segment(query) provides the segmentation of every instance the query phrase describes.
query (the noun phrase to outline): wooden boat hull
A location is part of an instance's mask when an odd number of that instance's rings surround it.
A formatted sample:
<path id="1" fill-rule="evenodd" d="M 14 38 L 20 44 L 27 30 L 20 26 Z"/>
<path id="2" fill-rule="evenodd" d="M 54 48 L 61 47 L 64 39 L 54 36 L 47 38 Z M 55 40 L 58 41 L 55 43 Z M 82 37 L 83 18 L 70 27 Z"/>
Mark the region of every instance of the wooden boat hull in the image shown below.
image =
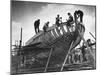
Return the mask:
<path id="1" fill-rule="evenodd" d="M 72 48 L 73 49 L 74 48 L 80 43 L 81 39 L 81 38 L 78 31 L 79 29 L 83 36 L 85 30 L 84 26 L 80 24 L 80 26 L 79 24 L 75 31 L 71 32 L 68 33 L 68 32 L 58 37 L 57 36 L 54 38 L 53 38 L 49 36 L 49 38 L 47 35 L 49 34 L 44 34 L 44 35 L 39 37 L 38 39 L 40 40 L 40 41 L 38 41 L 36 42 L 42 42 L 39 44 L 34 47 L 34 46 L 23 48 L 23 51 L 27 51 L 31 50 L 32 51 L 28 53 L 30 54 L 28 55 L 33 54 L 33 56 L 37 61 L 35 62 L 38 62 L 40 64 L 45 66 L 45 65 L 47 62 L 48 57 L 50 53 L 50 50 L 53 49 L 52 53 L 50 58 L 49 65 L 62 64 L 63 60 L 64 62 L 65 57 L 69 50 L 69 48 L 72 42 L 74 42 Z M 47 37 L 47 40 L 43 40 L 44 39 L 43 37 L 45 36 L 46 39 Z M 32 41 L 32 45 L 34 43 L 37 41 L 33 42 Z M 41 38 L 42 40 L 42 41 L 41 40 Z M 53 40 L 50 40 L 51 39 Z"/>

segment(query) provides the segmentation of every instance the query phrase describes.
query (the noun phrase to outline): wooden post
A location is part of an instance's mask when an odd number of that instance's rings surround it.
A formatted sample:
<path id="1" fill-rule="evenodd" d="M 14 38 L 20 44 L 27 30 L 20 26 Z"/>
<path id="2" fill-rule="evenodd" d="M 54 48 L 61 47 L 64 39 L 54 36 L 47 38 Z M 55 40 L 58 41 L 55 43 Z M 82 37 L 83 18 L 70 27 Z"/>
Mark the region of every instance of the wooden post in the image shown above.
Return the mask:
<path id="1" fill-rule="evenodd" d="M 21 57 L 21 53 L 22 41 L 22 29 L 21 27 L 20 39 L 19 49 L 20 55 Z"/>
<path id="2" fill-rule="evenodd" d="M 47 69 L 50 59 L 52 52 L 53 48 L 51 48 L 49 56 L 47 62 L 44 72 L 48 71 L 47 70 Z"/>
<path id="3" fill-rule="evenodd" d="M 21 56 L 21 52 L 22 42 L 22 27 L 21 29 L 20 37 L 19 48 L 19 55 L 20 59 L 18 60 L 20 60 L 18 66 L 22 63 L 20 62 L 22 58 Z"/>
<path id="4" fill-rule="evenodd" d="M 96 39 L 91 32 L 89 32 L 92 37 L 96 40 Z"/>
<path id="5" fill-rule="evenodd" d="M 69 54 L 70 54 L 71 49 L 73 44 L 73 40 L 68 51 L 68 54 L 66 56 L 61 68 L 61 71 L 63 71 L 63 68 L 65 64 Z"/>
<path id="6" fill-rule="evenodd" d="M 22 45 L 22 27 L 21 29 L 20 40 L 20 48 Z"/>

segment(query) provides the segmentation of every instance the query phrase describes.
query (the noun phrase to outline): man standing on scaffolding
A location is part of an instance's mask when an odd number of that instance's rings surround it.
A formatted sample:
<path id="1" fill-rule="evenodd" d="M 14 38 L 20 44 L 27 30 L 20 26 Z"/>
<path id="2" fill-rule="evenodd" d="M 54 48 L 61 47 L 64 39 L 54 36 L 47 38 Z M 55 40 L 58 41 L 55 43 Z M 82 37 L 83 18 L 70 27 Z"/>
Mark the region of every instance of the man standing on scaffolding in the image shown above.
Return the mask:
<path id="1" fill-rule="evenodd" d="M 69 23 L 73 22 L 73 15 L 72 17 L 71 13 L 68 13 L 69 19 L 68 17 L 67 24 L 69 26 L 71 26 L 71 24 Z"/>
<path id="2" fill-rule="evenodd" d="M 44 32 L 46 32 L 48 27 L 49 27 L 49 20 L 48 23 L 47 21 L 43 27 Z"/>
<path id="3" fill-rule="evenodd" d="M 60 23 L 60 18 L 59 13 L 56 18 L 56 24 L 59 28 L 60 24 L 59 21 Z"/>
<path id="4" fill-rule="evenodd" d="M 36 35 L 39 31 L 40 19 L 39 19 L 35 21 L 34 24 Z"/>

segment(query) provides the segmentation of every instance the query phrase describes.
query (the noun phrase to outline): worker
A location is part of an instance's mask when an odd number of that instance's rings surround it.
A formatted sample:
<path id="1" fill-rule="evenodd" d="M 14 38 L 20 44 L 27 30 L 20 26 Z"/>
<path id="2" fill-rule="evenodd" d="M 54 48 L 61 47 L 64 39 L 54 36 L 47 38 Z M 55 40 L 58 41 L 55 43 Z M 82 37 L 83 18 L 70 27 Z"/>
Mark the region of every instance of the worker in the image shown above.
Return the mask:
<path id="1" fill-rule="evenodd" d="M 59 28 L 60 24 L 59 21 L 60 23 L 60 18 L 59 13 L 56 18 L 56 24 Z"/>
<path id="2" fill-rule="evenodd" d="M 88 38 L 87 43 L 91 51 L 92 53 L 93 51 L 93 47 L 92 46 L 93 42 L 92 44 L 91 39 L 89 39 Z"/>
<path id="3" fill-rule="evenodd" d="M 71 24 L 69 23 L 73 22 L 73 15 L 72 17 L 71 13 L 68 13 L 69 19 L 68 17 L 67 24 L 69 26 L 71 26 Z"/>
<path id="4" fill-rule="evenodd" d="M 75 49 L 74 57 L 75 63 L 79 63 L 80 59 L 80 56 L 79 49 Z"/>
<path id="5" fill-rule="evenodd" d="M 91 43 L 91 39 L 88 39 L 87 42 L 88 45 L 92 44 Z"/>
<path id="6" fill-rule="evenodd" d="M 69 64 L 72 64 L 73 62 L 73 51 L 71 51 L 68 58 L 69 60 Z"/>
<path id="7" fill-rule="evenodd" d="M 47 21 L 43 27 L 44 32 L 46 32 L 48 27 L 49 27 L 49 20 L 48 23 Z"/>
<path id="8" fill-rule="evenodd" d="M 34 22 L 34 26 L 36 34 L 39 32 L 39 31 L 40 19 L 39 19 Z"/>
<path id="9" fill-rule="evenodd" d="M 86 48 L 85 50 L 86 47 L 84 43 L 83 44 L 81 48 L 83 58 L 83 62 L 86 62 L 87 61 L 86 52 Z"/>

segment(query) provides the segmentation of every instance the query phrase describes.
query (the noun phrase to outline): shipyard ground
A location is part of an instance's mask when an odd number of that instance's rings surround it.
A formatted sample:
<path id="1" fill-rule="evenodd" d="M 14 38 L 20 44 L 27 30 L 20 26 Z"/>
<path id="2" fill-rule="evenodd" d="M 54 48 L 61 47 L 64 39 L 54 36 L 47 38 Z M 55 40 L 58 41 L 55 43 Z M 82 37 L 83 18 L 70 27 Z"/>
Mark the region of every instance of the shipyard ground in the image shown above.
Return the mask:
<path id="1" fill-rule="evenodd" d="M 96 69 L 95 64 L 92 62 L 88 62 L 84 63 L 72 64 L 65 64 L 63 71 L 73 71 L 86 70 L 92 70 Z M 45 67 L 41 67 L 37 68 L 32 67 L 32 65 L 29 67 L 21 67 L 21 66 L 18 68 L 12 67 L 12 74 L 11 72 L 12 75 L 21 74 L 26 74 L 39 73 L 44 73 Z M 48 67 L 46 72 L 60 72 L 61 66 L 56 66 L 54 67 Z"/>

